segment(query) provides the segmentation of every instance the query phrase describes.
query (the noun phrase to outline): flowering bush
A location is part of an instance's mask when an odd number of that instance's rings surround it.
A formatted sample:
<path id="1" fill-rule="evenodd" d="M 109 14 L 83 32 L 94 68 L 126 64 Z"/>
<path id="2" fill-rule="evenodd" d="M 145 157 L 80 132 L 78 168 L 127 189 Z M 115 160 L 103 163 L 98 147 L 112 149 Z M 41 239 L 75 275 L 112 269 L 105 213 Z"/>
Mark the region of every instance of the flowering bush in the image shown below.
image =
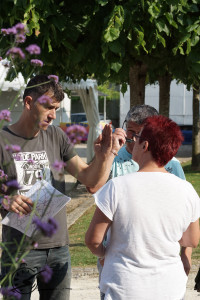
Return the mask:
<path id="1" fill-rule="evenodd" d="M 12 81 L 20 71 L 23 75 L 26 83 L 33 73 L 36 74 L 41 67 L 43 67 L 43 62 L 38 57 L 41 52 L 40 46 L 33 44 L 29 45 L 25 44 L 28 30 L 24 24 L 19 23 L 11 28 L 1 29 L 2 38 L 9 38 L 11 42 L 9 49 L 0 49 L 0 62 L 6 69 L 6 80 Z M 10 270 L 5 277 L 0 279 L 0 285 L 3 287 L 0 291 L 6 299 L 17 299 L 21 298 L 20 291 L 17 290 L 18 287 L 12 286 L 12 276 L 19 266 L 26 261 L 26 256 L 29 252 L 31 247 L 35 249 L 38 247 L 37 234 L 32 236 L 29 240 L 25 238 L 25 233 L 17 245 L 16 241 L 17 252 L 14 254 L 9 253 L 8 246 L 1 242 L 2 249 L 9 255 L 9 263 L 6 262 L 6 267 L 10 267 Z M 8 177 L 3 170 L 0 169 L 0 204 L 2 208 L 9 210 L 12 204 L 13 198 L 12 196 L 18 192 L 21 188 L 17 180 Z M 58 225 L 53 218 L 49 218 L 47 222 L 42 221 L 44 214 L 36 218 L 37 212 L 34 204 L 30 214 L 30 225 L 34 224 L 37 230 L 39 230 L 43 235 L 51 238 L 58 230 Z M 87 131 L 84 126 L 76 125 L 72 125 L 66 129 L 66 133 L 73 144 L 80 143 L 83 138 L 87 136 Z M 12 144 L 6 144 L 5 149 L 15 160 L 21 160 L 23 150 L 18 145 Z M 11 112 L 7 109 L 0 111 L 0 129 L 4 126 L 4 122 L 11 122 Z M 49 266 L 46 266 L 40 270 L 40 276 L 43 277 L 44 282 L 48 282 L 51 278 L 53 272 Z M 64 162 L 56 160 L 51 167 L 55 169 L 61 175 L 61 173 L 66 164 Z M 52 99 L 45 95 L 43 95 L 36 100 L 41 105 L 51 104 Z M 33 159 L 28 159 L 23 167 L 33 169 L 35 163 Z M 58 83 L 59 79 L 58 75 L 49 75 L 48 80 Z M 10 107 L 13 107 L 22 91 L 20 90 Z M 6 169 L 12 161 L 6 162 L 2 162 Z M 42 175 L 38 173 L 37 181 L 38 180 L 42 179 Z M 47 203 L 45 208 L 45 209 L 49 208 Z M 20 213 L 16 216 L 20 218 Z"/>
<path id="2" fill-rule="evenodd" d="M 43 62 L 36 57 L 41 53 L 40 46 L 33 44 L 24 46 L 23 44 L 26 40 L 26 35 L 28 30 L 24 24 L 19 23 L 14 26 L 6 29 L 4 28 L 1 29 L 2 38 L 9 38 L 11 42 L 9 49 L 0 49 L 0 63 L 6 67 L 6 80 L 12 81 L 16 77 L 19 72 L 23 72 L 25 83 L 30 78 L 34 71 L 35 75 L 39 69 L 43 66 Z M 8 284 L 0 289 L 0 293 L 7 299 L 20 299 L 21 295 L 17 288 L 12 286 L 12 278 L 13 272 L 17 269 L 19 265 L 25 261 L 24 257 L 29 253 L 30 245 L 34 248 L 38 247 L 37 240 L 29 239 L 31 240 L 25 243 L 25 233 L 17 246 L 15 257 L 8 252 L 7 244 L 1 243 L 1 248 L 5 250 L 11 259 L 12 263 L 9 265 L 10 271 L 5 277 L 0 279 L 0 284 L 2 287 L 6 281 Z M 9 211 L 12 200 L 12 195 L 16 193 L 21 187 L 17 180 L 8 178 L 4 171 L 0 169 L 0 206 Z M 58 225 L 53 218 L 49 218 L 47 222 L 42 222 L 42 220 L 37 217 L 32 216 L 36 213 L 34 207 L 30 215 L 30 225 L 33 218 L 32 222 L 36 225 L 36 228 L 40 230 L 43 235 L 50 237 L 57 231 Z M 20 146 L 12 144 L 6 144 L 5 149 L 17 160 L 21 160 L 20 153 L 23 149 L 20 148 Z M 0 129 L 3 127 L 5 122 L 11 122 L 11 113 L 8 109 L 0 110 Z M 44 282 L 47 282 L 51 279 L 52 271 L 50 267 L 46 266 L 41 270 L 40 274 L 43 278 Z M 47 102 L 51 102 L 51 97 L 43 96 L 38 99 L 39 104 L 44 104 Z M 64 166 L 64 162 L 55 161 L 53 167 L 57 170 Z M 55 75 L 48 75 L 49 81 L 53 80 L 58 84 L 59 78 Z M 14 104 L 21 93 L 21 89 L 13 101 Z M 34 164 L 34 161 L 31 159 L 27 161 L 28 165 Z M 1 162 L 7 167 L 12 162 Z M 39 176 L 37 180 L 41 179 Z"/>
<path id="3" fill-rule="evenodd" d="M 86 138 L 88 133 L 85 127 L 80 125 L 74 124 L 76 125 L 72 125 L 68 127 L 67 127 L 65 131 L 71 142 L 71 143 L 75 144 L 79 144 L 82 140 Z"/>
<path id="4" fill-rule="evenodd" d="M 1 29 L 1 33 L 5 39 L 8 35 L 11 41 L 11 47 L 8 49 L 1 49 L 1 59 L 3 56 L 9 60 L 9 63 L 3 65 L 10 66 L 7 73 L 6 80 L 13 80 L 19 72 L 22 72 L 26 81 L 34 72 L 38 73 L 36 67 L 43 67 L 43 62 L 36 57 L 41 53 L 41 48 L 37 45 L 33 44 L 26 46 L 22 45 L 26 42 L 26 35 L 28 31 L 27 27 L 21 23 L 19 23 L 14 26 L 6 29 L 4 28 Z"/>

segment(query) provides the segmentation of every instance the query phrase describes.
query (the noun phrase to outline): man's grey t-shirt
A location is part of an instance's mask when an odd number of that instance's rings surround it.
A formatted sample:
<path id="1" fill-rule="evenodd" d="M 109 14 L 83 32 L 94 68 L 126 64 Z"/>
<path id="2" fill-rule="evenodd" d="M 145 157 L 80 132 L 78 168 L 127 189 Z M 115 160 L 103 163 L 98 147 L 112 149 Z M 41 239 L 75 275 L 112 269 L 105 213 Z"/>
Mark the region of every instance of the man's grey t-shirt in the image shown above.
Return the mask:
<path id="1" fill-rule="evenodd" d="M 40 131 L 36 137 L 29 139 L 23 138 L 13 133 L 6 127 L 0 131 L 0 169 L 3 169 L 8 176 L 9 180 L 16 179 L 19 183 L 21 187 L 18 194 L 25 194 L 37 180 L 44 179 L 49 182 L 58 190 L 63 193 L 65 193 L 65 187 L 64 174 L 64 169 L 58 171 L 51 166 L 57 160 L 66 162 L 76 155 L 72 145 L 64 132 L 59 127 L 49 126 L 46 131 Z M 66 214 L 66 206 L 54 217 L 58 224 L 58 230 L 51 238 L 41 235 L 37 241 L 39 249 L 51 248 L 63 246 L 69 243 L 68 236 Z M 8 226 L 3 226 L 2 235 L 3 242 L 17 241 L 18 244 L 21 239 L 22 233 Z M 12 154 L 5 150 L 5 145 L 19 145 L 21 148 L 21 152 Z M 3 218 L 6 215 L 7 211 L 3 210 L 1 212 Z"/>

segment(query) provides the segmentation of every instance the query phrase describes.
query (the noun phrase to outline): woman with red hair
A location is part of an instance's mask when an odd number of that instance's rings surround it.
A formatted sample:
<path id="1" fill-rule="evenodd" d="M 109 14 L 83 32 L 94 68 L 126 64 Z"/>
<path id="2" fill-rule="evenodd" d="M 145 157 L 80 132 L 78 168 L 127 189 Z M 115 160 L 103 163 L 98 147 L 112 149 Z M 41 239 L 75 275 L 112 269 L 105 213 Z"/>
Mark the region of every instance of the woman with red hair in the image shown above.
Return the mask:
<path id="1" fill-rule="evenodd" d="M 100 283 L 100 289 L 104 299 L 111 299 L 116 300 L 120 299 L 155 300 L 180 300 L 184 297 L 187 279 L 179 253 L 181 247 L 197 247 L 199 240 L 199 214 L 200 208 L 199 197 L 191 184 L 166 171 L 164 167 L 169 160 L 176 154 L 183 140 L 181 132 L 177 124 L 164 116 L 154 116 L 146 119 L 139 135 L 134 134 L 132 138 L 134 145 L 132 154 L 133 160 L 139 164 L 140 168 L 138 172 L 115 178 L 111 180 L 94 195 L 97 207 L 85 238 L 86 244 L 92 253 L 105 260 Z M 104 237 L 110 226 L 111 227 L 109 240 L 106 249 L 103 244 Z"/>

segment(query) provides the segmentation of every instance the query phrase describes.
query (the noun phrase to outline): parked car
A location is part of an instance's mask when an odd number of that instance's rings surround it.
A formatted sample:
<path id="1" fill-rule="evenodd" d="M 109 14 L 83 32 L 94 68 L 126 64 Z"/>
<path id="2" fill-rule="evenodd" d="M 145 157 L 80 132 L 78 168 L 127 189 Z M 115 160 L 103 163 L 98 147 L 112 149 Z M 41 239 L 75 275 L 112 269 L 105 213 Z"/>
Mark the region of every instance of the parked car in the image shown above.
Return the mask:
<path id="1" fill-rule="evenodd" d="M 192 130 L 182 130 L 182 135 L 183 133 L 184 140 L 182 144 L 185 145 L 192 145 Z"/>
<path id="2" fill-rule="evenodd" d="M 86 113 L 72 113 L 71 116 L 71 121 L 72 123 L 87 122 L 87 120 Z M 111 124 L 112 126 L 112 121 L 109 119 L 104 120 L 104 116 L 101 112 L 99 115 L 101 125 L 102 124 Z"/>
<path id="3" fill-rule="evenodd" d="M 71 122 L 74 123 L 87 122 L 86 113 L 72 113 L 71 116 Z"/>

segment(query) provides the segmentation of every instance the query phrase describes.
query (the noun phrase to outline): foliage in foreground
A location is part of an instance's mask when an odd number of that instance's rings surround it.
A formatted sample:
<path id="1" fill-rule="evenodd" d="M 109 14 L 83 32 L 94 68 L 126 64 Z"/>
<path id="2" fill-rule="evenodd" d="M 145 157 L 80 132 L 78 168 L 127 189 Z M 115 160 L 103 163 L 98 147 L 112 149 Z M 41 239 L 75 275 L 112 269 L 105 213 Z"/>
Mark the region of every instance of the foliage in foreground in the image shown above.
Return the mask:
<path id="1" fill-rule="evenodd" d="M 89 210 L 69 229 L 70 243 L 70 250 L 72 262 L 72 267 L 96 266 L 97 260 L 96 256 L 95 256 L 89 251 L 84 242 L 85 234 L 88 228 L 94 212 L 96 206 L 94 206 Z M 185 173 L 187 181 L 191 183 L 200 196 L 200 172 L 196 172 L 191 170 L 191 161 L 183 164 L 183 169 Z M 192 256 L 193 260 L 200 260 L 200 243 L 197 248 L 193 250 Z"/>

